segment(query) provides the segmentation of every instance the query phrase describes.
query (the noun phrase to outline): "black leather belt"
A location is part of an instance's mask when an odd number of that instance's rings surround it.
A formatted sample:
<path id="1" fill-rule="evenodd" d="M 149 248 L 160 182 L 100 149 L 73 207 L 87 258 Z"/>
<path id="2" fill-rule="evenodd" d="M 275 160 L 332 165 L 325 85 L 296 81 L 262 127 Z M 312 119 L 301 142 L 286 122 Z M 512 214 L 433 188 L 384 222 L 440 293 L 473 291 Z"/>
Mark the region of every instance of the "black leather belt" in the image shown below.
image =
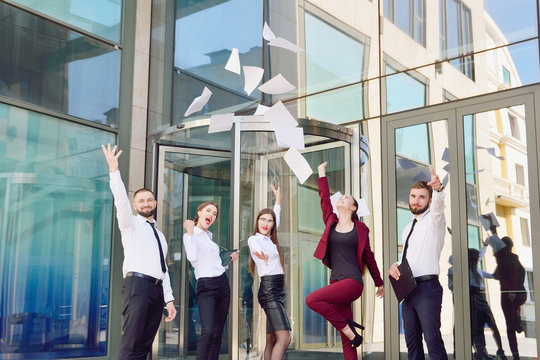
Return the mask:
<path id="1" fill-rule="evenodd" d="M 140 273 L 136 272 L 128 272 L 126 275 L 126 277 L 136 277 L 144 279 L 152 282 L 156 285 L 160 285 L 162 284 L 162 280 Z"/>
<path id="2" fill-rule="evenodd" d="M 417 283 L 423 282 L 431 280 L 438 280 L 438 275 L 425 275 L 417 277 L 414 278 Z"/>

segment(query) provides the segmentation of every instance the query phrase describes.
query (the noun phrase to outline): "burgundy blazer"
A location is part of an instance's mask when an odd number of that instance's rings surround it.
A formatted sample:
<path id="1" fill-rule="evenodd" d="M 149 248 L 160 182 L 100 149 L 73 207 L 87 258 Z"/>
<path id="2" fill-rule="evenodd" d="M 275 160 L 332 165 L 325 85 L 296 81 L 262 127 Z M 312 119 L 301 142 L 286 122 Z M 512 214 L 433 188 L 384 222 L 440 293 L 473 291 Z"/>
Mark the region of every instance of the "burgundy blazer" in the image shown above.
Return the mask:
<path id="1" fill-rule="evenodd" d="M 325 223 L 325 229 L 316 249 L 314 255 L 315 258 L 322 260 L 323 264 L 330 268 L 330 266 L 327 255 L 327 247 L 329 234 L 333 225 L 338 222 L 338 217 L 333 211 L 332 205 L 330 199 L 330 192 L 327 177 L 318 177 L 319 195 L 321 199 L 321 207 L 323 214 L 323 220 Z M 380 275 L 373 252 L 370 247 L 369 240 L 369 228 L 362 222 L 355 219 L 354 222 L 357 233 L 358 240 L 357 253 L 357 261 L 360 271 L 365 263 L 377 287 L 383 285 L 383 281 Z"/>

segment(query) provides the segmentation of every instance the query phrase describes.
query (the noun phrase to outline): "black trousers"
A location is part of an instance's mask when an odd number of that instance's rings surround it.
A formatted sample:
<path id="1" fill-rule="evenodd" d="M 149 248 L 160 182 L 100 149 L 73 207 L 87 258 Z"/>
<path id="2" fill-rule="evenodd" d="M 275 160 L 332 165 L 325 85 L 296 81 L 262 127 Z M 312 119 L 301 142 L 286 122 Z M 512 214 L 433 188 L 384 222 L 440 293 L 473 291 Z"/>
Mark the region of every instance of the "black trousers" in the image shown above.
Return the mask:
<path id="1" fill-rule="evenodd" d="M 442 338 L 440 330 L 441 322 L 442 288 L 438 280 L 430 280 L 423 282 L 419 282 L 416 288 L 405 299 L 402 304 L 402 317 L 408 351 L 408 360 L 424 360 L 425 358 L 422 340 L 422 333 L 428 348 L 428 352 L 430 360 L 447 360 L 447 355 Z"/>
<path id="2" fill-rule="evenodd" d="M 230 302 L 230 289 L 227 277 L 224 273 L 217 277 L 204 277 L 198 279 L 197 290 L 197 301 L 201 323 L 202 330 L 197 345 L 197 360 L 217 360 L 219 356 L 222 335 L 228 314 Z"/>
<path id="3" fill-rule="evenodd" d="M 123 300 L 123 309 L 122 313 L 123 317 L 122 335 L 117 359 L 126 360 L 145 360 L 151 351 L 152 344 L 159 326 L 163 312 L 164 303 L 163 290 L 162 285 L 156 285 L 148 280 L 136 277 L 128 277 L 123 280 L 122 294 Z"/>

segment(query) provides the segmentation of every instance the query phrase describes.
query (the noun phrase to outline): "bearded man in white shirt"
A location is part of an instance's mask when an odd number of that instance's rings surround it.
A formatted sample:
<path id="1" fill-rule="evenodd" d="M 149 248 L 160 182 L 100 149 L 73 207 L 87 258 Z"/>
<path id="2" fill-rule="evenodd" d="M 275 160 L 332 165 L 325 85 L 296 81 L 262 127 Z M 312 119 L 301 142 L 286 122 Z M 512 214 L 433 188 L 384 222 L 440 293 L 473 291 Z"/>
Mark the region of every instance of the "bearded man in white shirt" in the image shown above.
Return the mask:
<path id="1" fill-rule="evenodd" d="M 133 208 L 138 214 L 133 215 L 127 193 L 118 169 L 118 159 L 122 151 L 116 152 L 117 146 L 112 147 L 108 144 L 102 147 L 110 172 L 110 185 L 117 213 L 118 225 L 122 235 L 122 243 L 124 250 L 123 279 L 122 293 L 123 301 L 122 312 L 123 318 L 122 335 L 117 359 L 128 360 L 145 360 L 149 354 L 163 314 L 163 308 L 165 304 L 168 314 L 165 321 L 170 322 L 175 318 L 176 314 L 170 281 L 165 259 L 167 252 L 167 243 L 163 233 L 156 229 L 154 215 L 157 204 L 152 191 L 144 188 L 136 191 L 134 195 Z"/>
<path id="2" fill-rule="evenodd" d="M 427 345 L 430 360 L 448 360 L 440 330 L 441 322 L 442 288 L 438 279 L 440 256 L 444 242 L 446 227 L 445 210 L 443 186 L 432 168 L 430 168 L 431 182 L 417 181 L 411 187 L 409 197 L 409 207 L 414 217 L 413 221 L 404 228 L 402 235 L 404 247 L 402 259 L 406 257 L 418 286 L 402 301 L 402 315 L 409 360 L 425 360 L 422 338 L 422 332 Z M 394 263 L 389 270 L 389 274 L 395 279 L 399 279 L 400 275 L 398 267 L 399 263 Z"/>

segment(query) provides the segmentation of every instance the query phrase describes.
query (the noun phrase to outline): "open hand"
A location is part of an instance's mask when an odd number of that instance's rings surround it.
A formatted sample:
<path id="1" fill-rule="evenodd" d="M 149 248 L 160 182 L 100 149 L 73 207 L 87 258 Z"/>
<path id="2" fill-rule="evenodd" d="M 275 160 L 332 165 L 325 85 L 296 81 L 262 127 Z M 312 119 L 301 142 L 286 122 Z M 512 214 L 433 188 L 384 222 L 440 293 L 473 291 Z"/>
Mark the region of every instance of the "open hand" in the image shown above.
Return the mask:
<path id="1" fill-rule="evenodd" d="M 278 205 L 280 205 L 281 201 L 280 202 L 281 196 L 281 185 L 278 185 L 277 188 L 272 184 L 270 184 L 271 189 L 274 194 L 276 201 L 275 199 L 275 204 Z"/>
<path id="2" fill-rule="evenodd" d="M 262 252 L 262 250 L 259 252 L 255 251 L 253 252 L 256 257 L 264 261 L 266 266 L 267 264 L 268 266 L 268 262 L 269 258 L 268 255 Z"/>
<path id="3" fill-rule="evenodd" d="M 118 151 L 118 153 L 116 153 L 117 147 L 115 144 L 111 151 L 111 147 L 110 143 L 108 143 L 106 148 L 103 144 L 101 146 L 106 160 L 109 166 L 109 172 L 113 172 L 118 170 L 118 159 L 120 156 L 122 152 L 122 150 Z"/>

